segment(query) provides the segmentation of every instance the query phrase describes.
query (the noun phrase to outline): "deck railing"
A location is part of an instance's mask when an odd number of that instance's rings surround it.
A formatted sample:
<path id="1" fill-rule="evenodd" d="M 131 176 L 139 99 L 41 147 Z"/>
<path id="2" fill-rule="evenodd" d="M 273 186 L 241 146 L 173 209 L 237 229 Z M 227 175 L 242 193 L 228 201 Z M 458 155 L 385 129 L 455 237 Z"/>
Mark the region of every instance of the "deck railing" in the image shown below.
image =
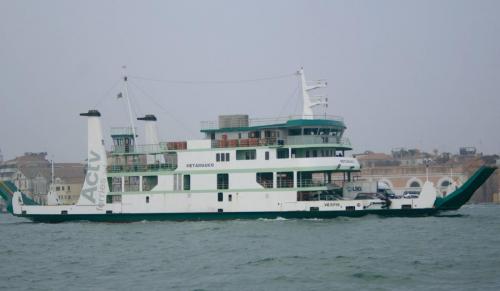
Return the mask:
<path id="1" fill-rule="evenodd" d="M 321 187 L 325 186 L 330 183 L 327 181 L 318 180 L 308 179 L 299 179 L 297 182 L 297 187 L 301 188 L 306 187 Z"/>
<path id="2" fill-rule="evenodd" d="M 143 145 L 127 146 L 113 146 L 112 151 L 115 154 L 128 154 L 126 153 L 135 154 L 148 154 L 161 153 L 167 151 L 167 147 L 165 143 L 162 143 L 158 144 Z"/>
<path id="3" fill-rule="evenodd" d="M 221 148 L 244 147 L 269 146 L 278 146 L 301 145 L 308 145 L 327 144 L 338 145 L 346 147 L 351 147 L 350 139 L 346 138 L 342 138 L 333 136 L 290 136 L 287 138 L 259 138 L 240 139 L 220 140 L 212 140 L 212 148 Z"/>
<path id="4" fill-rule="evenodd" d="M 345 147 L 351 147 L 350 139 L 331 136 L 290 136 L 287 138 L 282 139 L 278 138 L 258 138 L 227 140 L 212 140 L 212 148 L 224 148 L 247 147 L 270 146 L 310 145 L 326 144 L 331 145 L 337 145 Z M 154 145 L 117 146 L 112 146 L 112 154 L 135 154 L 139 155 L 144 154 L 161 154 L 168 151 L 177 150 L 186 150 L 186 142 L 161 142 L 160 144 Z"/>
<path id="5" fill-rule="evenodd" d="M 161 171 L 171 171 L 176 169 L 178 165 L 172 164 L 149 164 L 151 165 L 143 164 L 137 164 L 133 165 L 115 165 L 107 166 L 109 167 L 107 169 L 109 173 L 126 172 L 140 172 Z"/>

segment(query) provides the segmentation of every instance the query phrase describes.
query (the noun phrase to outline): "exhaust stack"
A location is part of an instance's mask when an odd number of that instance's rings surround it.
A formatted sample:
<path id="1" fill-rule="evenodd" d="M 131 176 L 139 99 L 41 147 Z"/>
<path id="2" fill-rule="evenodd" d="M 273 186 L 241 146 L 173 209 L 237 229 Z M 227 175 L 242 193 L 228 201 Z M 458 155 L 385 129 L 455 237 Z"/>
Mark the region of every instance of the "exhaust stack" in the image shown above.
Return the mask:
<path id="1" fill-rule="evenodd" d="M 96 110 L 90 110 L 86 113 L 82 113 L 79 115 L 88 117 L 88 165 L 84 183 L 77 205 L 84 206 L 95 206 L 97 210 L 103 210 L 106 202 L 106 196 L 109 192 L 109 187 L 107 181 L 107 160 L 100 120 L 101 113 Z"/>
<path id="2" fill-rule="evenodd" d="M 159 150 L 159 144 L 158 131 L 156 123 L 157 119 L 153 114 L 148 114 L 143 117 L 137 118 L 137 120 L 145 121 L 145 144 L 151 146 L 151 147 Z M 147 155 L 147 164 L 165 163 L 164 155 Z"/>

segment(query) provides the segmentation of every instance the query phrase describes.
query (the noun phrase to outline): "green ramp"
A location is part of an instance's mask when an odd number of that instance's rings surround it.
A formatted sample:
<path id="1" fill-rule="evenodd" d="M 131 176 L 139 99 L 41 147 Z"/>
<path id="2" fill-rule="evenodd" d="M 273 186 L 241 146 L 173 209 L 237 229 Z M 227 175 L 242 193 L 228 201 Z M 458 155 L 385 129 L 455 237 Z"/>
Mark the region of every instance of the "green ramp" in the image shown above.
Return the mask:
<path id="1" fill-rule="evenodd" d="M 13 212 L 12 207 L 12 197 L 14 193 L 14 192 L 19 191 L 18 190 L 14 183 L 10 181 L 0 181 L 0 195 L 7 203 L 7 211 L 11 213 Z M 25 194 L 21 193 L 24 205 L 40 205 L 34 201 Z"/>
<path id="2" fill-rule="evenodd" d="M 433 206 L 438 210 L 457 210 L 469 200 L 477 189 L 490 177 L 497 168 L 498 167 L 492 166 L 481 166 L 463 185 L 453 192 L 443 198 L 437 198 Z"/>

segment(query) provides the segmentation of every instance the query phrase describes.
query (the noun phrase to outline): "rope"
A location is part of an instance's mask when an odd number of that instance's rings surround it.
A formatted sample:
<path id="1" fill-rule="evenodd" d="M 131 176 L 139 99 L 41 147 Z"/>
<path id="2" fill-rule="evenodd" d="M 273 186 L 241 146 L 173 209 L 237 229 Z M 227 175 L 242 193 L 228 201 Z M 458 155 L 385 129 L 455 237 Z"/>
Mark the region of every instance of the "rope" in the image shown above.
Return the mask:
<path id="1" fill-rule="evenodd" d="M 285 102 L 285 103 L 279 113 L 278 116 L 282 116 L 282 114 L 288 106 L 290 103 L 291 105 L 291 100 L 293 100 L 297 93 L 299 88 L 299 85 L 297 85 L 290 96 L 289 96 Z"/>
<path id="2" fill-rule="evenodd" d="M 177 118 L 171 113 L 166 109 L 164 108 L 162 104 L 158 102 L 148 93 L 136 83 L 133 81 L 129 79 L 129 83 L 135 86 L 138 90 L 142 92 L 144 96 L 146 96 L 153 103 L 159 108 L 162 110 L 175 121 L 185 129 L 191 133 L 195 133 L 196 134 L 194 130 L 188 126 L 185 125 L 181 120 Z"/>
<path id="3" fill-rule="evenodd" d="M 109 97 L 109 95 L 111 92 L 121 80 L 122 79 L 119 79 L 114 82 L 114 83 L 106 92 L 106 93 L 102 95 L 98 101 L 94 106 L 93 108 L 97 108 L 98 106 L 102 104 L 106 97 Z"/>
<path id="4" fill-rule="evenodd" d="M 288 78 L 297 74 L 293 73 L 291 74 L 287 74 L 268 77 L 256 78 L 252 79 L 230 80 L 185 80 L 160 79 L 143 77 L 141 76 L 128 76 L 130 78 L 138 80 L 142 80 L 156 82 L 160 82 L 174 84 L 229 84 L 248 83 L 273 80 Z"/>

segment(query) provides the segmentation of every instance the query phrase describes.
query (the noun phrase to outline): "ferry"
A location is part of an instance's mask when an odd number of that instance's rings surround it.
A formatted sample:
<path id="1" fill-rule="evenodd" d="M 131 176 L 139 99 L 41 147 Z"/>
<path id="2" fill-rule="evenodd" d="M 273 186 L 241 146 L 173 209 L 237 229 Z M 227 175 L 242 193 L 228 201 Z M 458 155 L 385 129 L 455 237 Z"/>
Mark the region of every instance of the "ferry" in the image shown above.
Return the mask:
<path id="1" fill-rule="evenodd" d="M 109 152 L 106 151 L 101 126 L 101 113 L 95 108 L 79 115 L 86 117 L 88 125 L 88 164 L 85 179 L 78 202 L 74 205 L 39 205 L 8 182 L 0 182 L 0 193 L 8 203 L 8 211 L 14 215 L 38 222 L 92 221 L 101 222 L 130 222 L 148 220 L 179 220 L 275 219 L 332 218 L 342 216 L 356 217 L 372 214 L 386 216 L 426 216 L 459 209 L 497 168 L 482 165 L 466 182 L 444 197 L 430 181 L 425 182 L 419 195 L 410 197 L 395 197 L 389 188 L 379 187 L 377 182 L 368 182 L 360 179 L 361 164 L 350 153 L 353 147 L 345 134 L 346 125 L 341 117 L 315 113 L 318 107 L 326 106 L 328 101 L 324 96 L 313 95 L 314 90 L 326 87 L 325 81 L 307 81 L 302 69 L 296 73 L 300 79 L 303 108 L 301 115 L 272 119 L 251 119 L 246 115 L 221 115 L 216 122 L 203 122 L 201 131 L 203 139 L 172 142 L 161 142 L 158 137 L 156 116 L 151 114 L 136 119 L 144 124 L 144 144 L 137 144 L 138 137 L 134 126 L 110 129 L 113 145 Z"/>

